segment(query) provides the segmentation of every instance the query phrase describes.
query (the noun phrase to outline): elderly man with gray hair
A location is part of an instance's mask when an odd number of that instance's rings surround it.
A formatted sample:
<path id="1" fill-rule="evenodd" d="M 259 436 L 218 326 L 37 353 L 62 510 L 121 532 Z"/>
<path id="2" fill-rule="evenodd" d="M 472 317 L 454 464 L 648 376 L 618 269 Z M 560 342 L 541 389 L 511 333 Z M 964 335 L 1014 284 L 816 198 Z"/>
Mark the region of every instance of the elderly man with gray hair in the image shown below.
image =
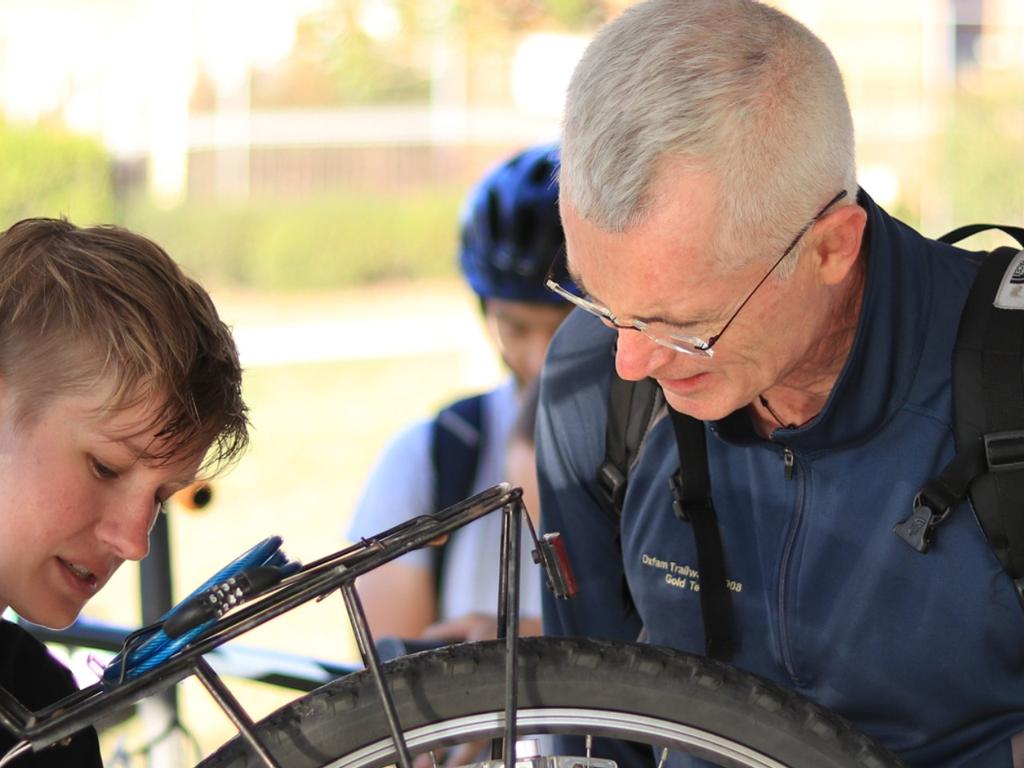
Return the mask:
<path id="1" fill-rule="evenodd" d="M 543 375 L 537 437 L 543 527 L 563 532 L 582 592 L 576 600 L 545 604 L 548 634 L 586 634 L 648 641 L 722 659 L 795 690 L 844 716 L 913 766 L 1011 768 L 1024 731 L 1024 608 L 966 502 L 952 511 L 933 550 L 921 555 L 892 533 L 912 507 L 915 494 L 954 455 L 951 356 L 962 308 L 977 269 L 976 255 L 926 238 L 887 214 L 857 185 L 852 122 L 840 72 L 825 44 L 792 18 L 753 0 L 649 0 L 629 9 L 600 32 L 577 67 L 568 93 L 559 179 L 568 268 L 583 297 L 562 292 L 578 306 L 553 341 Z M 615 378 L 656 381 L 667 408 L 657 409 L 630 472 L 620 516 L 604 500 L 598 476 L 605 454 L 609 390 Z M 711 518 L 678 514 L 680 454 L 672 423 L 681 414 L 697 420 L 709 477 Z M 679 755 L 676 765 L 701 764 Z"/>

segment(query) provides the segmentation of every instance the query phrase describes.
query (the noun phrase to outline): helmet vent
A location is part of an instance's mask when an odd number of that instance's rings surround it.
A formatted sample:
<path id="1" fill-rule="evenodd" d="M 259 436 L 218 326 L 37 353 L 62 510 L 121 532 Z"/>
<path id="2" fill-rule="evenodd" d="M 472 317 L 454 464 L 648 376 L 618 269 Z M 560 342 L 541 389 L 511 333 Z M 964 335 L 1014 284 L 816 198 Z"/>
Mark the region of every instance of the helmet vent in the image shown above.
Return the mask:
<path id="1" fill-rule="evenodd" d="M 552 162 L 546 159 L 543 159 L 536 162 L 530 170 L 529 177 L 530 183 L 535 185 L 546 184 L 550 184 L 554 182 L 554 166 Z"/>
<path id="2" fill-rule="evenodd" d="M 499 242 L 502 240 L 501 213 L 500 201 L 496 190 L 493 188 L 488 192 L 487 199 L 487 212 L 490 238 L 492 242 Z"/>
<path id="3" fill-rule="evenodd" d="M 536 234 L 535 229 L 535 223 L 536 219 L 533 207 L 521 206 L 516 210 L 512 223 L 513 230 L 511 240 L 521 249 L 528 250 L 530 245 Z M 531 274 L 535 271 L 532 259 L 526 259 L 517 265 L 517 270 L 522 274 Z"/>

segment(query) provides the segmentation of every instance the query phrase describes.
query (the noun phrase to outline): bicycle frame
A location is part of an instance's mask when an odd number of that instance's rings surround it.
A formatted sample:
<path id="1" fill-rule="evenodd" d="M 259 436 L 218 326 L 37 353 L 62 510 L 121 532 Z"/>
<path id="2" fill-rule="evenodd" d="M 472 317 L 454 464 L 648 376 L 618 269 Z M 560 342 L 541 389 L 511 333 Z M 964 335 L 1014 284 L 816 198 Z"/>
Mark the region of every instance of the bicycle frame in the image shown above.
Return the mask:
<path id="1" fill-rule="evenodd" d="M 30 747 L 34 752 L 56 743 L 111 714 L 195 675 L 268 768 L 280 768 L 255 731 L 253 721 L 204 656 L 226 642 L 311 600 L 322 599 L 337 589 L 342 593 L 363 663 L 373 676 L 403 768 L 411 768 L 411 760 L 355 585 L 355 578 L 414 549 L 425 546 L 488 513 L 501 509 L 503 514 L 497 614 L 499 639 L 506 639 L 506 736 L 492 746 L 492 758 L 503 758 L 507 766 L 515 763 L 515 726 L 517 678 L 516 644 L 519 615 L 519 571 L 522 522 L 525 518 L 535 546 L 542 548 L 523 505 L 521 489 L 503 483 L 439 512 L 418 517 L 312 562 L 222 618 L 214 627 L 160 666 L 112 686 L 99 682 L 38 711 L 30 711 L 0 687 L 0 724 L 19 738 L 19 744 L 5 756 L 0 755 L 0 766 Z M 549 559 L 541 556 L 547 571 L 552 570 Z"/>

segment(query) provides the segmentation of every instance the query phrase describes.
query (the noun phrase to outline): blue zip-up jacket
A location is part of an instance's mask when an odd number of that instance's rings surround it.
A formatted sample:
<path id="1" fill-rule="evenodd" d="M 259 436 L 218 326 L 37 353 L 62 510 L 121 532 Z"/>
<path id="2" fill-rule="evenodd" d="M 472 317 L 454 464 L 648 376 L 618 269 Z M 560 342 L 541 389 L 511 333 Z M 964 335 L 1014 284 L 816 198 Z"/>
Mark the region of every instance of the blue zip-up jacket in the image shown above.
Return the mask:
<path id="1" fill-rule="evenodd" d="M 862 311 L 851 354 L 821 414 L 799 429 L 776 429 L 768 440 L 756 436 L 744 411 L 706 425 L 710 476 L 733 605 L 737 648 L 731 663 L 788 687 L 837 712 L 901 756 L 910 766 L 992 768 L 1012 767 L 1010 738 L 1024 729 L 1024 611 L 1012 583 L 988 545 L 969 504 L 959 505 L 938 529 L 931 552 L 919 554 L 892 532 L 909 515 L 916 492 L 954 455 L 950 359 L 961 312 L 978 265 L 977 255 L 929 240 L 887 215 L 862 192 L 858 202 L 868 211 L 866 284 Z M 693 531 L 672 515 L 669 479 L 679 461 L 670 419 L 660 418 L 649 431 L 630 477 L 621 524 L 599 499 L 596 470 L 604 458 L 608 388 L 613 369 L 613 331 L 579 310 L 567 320 L 552 343 L 544 373 L 537 434 L 543 528 L 563 532 L 582 593 L 568 602 L 545 599 L 546 632 L 636 639 L 642 623 L 650 642 L 702 654 L 704 642 Z M 623 574 L 638 612 L 627 616 L 622 607 Z"/>

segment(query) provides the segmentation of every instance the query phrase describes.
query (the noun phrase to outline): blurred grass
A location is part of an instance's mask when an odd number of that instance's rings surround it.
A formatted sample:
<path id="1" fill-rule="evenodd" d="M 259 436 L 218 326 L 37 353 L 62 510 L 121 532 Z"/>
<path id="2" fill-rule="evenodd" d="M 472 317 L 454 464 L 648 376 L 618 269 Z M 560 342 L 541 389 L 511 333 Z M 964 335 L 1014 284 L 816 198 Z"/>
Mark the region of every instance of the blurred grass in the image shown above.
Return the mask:
<path id="1" fill-rule="evenodd" d="M 159 243 L 192 274 L 206 284 L 286 291 L 333 288 L 397 280 L 407 280 L 456 275 L 458 209 L 464 190 L 452 188 L 411 191 L 391 194 L 361 190 L 339 190 L 296 200 L 254 200 L 241 204 L 190 202 L 168 212 L 138 201 L 126 204 L 121 216 L 124 225 L 142 233 Z"/>
<path id="2" fill-rule="evenodd" d="M 223 317 L 241 331 L 259 318 L 274 317 L 300 333 L 303 322 L 322 323 L 330 317 L 344 333 L 375 335 L 375 317 L 387 316 L 409 330 L 404 353 L 380 359 L 327 359 L 317 362 L 251 367 L 245 371 L 244 388 L 253 424 L 251 449 L 236 467 L 214 482 L 214 499 L 206 509 L 195 512 L 172 508 L 170 521 L 176 597 L 183 597 L 218 568 L 267 535 L 281 534 L 287 554 L 305 563 L 342 547 L 347 523 L 361 486 L 385 442 L 412 419 L 425 417 L 452 397 L 491 384 L 503 374 L 484 336 L 473 295 L 455 280 L 383 286 L 342 292 L 288 296 L 230 292 L 214 296 Z M 345 662 L 357 659 L 340 595 L 309 604 L 239 638 L 239 644 Z M 178 686 L 183 719 L 208 753 L 235 732 L 195 680 Z M 137 567 L 128 564 L 87 607 L 88 616 L 134 626 L 139 622 Z M 262 684 L 227 681 L 254 717 L 261 717 L 298 694 Z M 425 314 L 459 331 L 457 345 L 427 354 L 417 350 L 415 328 Z M 103 736 L 106 753 L 117 739 L 136 746 L 143 740 L 137 722 L 131 722 Z M 382 345 L 404 340 L 380 339 Z"/>

